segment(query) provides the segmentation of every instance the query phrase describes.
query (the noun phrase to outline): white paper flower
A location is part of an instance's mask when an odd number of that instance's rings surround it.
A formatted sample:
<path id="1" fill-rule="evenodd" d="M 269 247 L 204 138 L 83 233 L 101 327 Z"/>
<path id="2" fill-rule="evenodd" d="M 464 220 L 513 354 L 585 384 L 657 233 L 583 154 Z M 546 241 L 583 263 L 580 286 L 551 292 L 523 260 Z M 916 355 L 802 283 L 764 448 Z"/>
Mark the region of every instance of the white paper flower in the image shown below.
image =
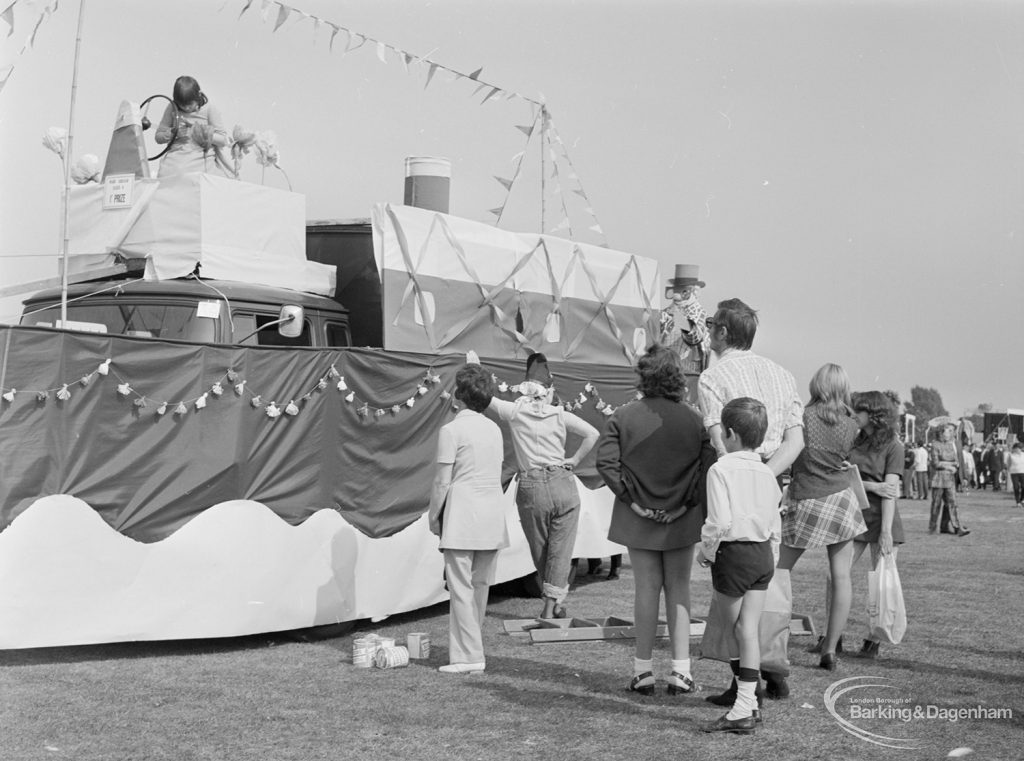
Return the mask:
<path id="1" fill-rule="evenodd" d="M 327 384 L 327 382 L 326 378 L 322 378 L 318 381 L 317 388 L 317 389 L 322 390 L 326 388 Z"/>
<path id="2" fill-rule="evenodd" d="M 277 407 L 275 402 L 271 401 L 267 406 L 265 411 L 267 416 L 272 419 L 278 418 L 281 414 L 281 410 Z"/>
<path id="3" fill-rule="evenodd" d="M 211 392 L 216 396 L 222 396 L 224 388 L 220 382 L 215 382 L 211 388 Z"/>
<path id="4" fill-rule="evenodd" d="M 174 414 L 179 415 L 183 415 L 187 414 L 187 408 L 183 402 L 179 402 L 177 406 L 176 406 L 174 410 Z"/>
<path id="5" fill-rule="evenodd" d="M 67 136 L 67 130 L 59 127 L 49 127 L 43 135 L 42 140 L 42 144 L 47 148 L 55 153 L 63 159 L 65 152 L 65 147 Z"/>
<path id="6" fill-rule="evenodd" d="M 280 158 L 276 135 L 273 131 L 268 130 L 256 133 L 253 145 L 258 163 L 263 166 L 277 166 Z"/>
<path id="7" fill-rule="evenodd" d="M 61 388 L 56 395 L 58 399 L 62 401 L 66 401 L 70 399 L 71 395 L 68 389 L 67 384 L 64 384 Z"/>
<path id="8" fill-rule="evenodd" d="M 391 406 L 391 410 L 392 414 L 396 414 L 397 415 L 400 410 L 400 405 L 396 405 Z"/>
<path id="9" fill-rule="evenodd" d="M 250 403 L 253 408 L 259 408 L 262 404 L 261 397 L 258 395 L 253 397 Z"/>
<path id="10" fill-rule="evenodd" d="M 414 405 L 415 401 L 414 397 L 410 397 L 405 403 L 408 408 L 412 408 Z"/>
<path id="11" fill-rule="evenodd" d="M 428 391 L 428 390 L 424 385 L 420 385 L 417 389 L 417 393 L 420 397 L 421 396 L 425 395 Z"/>
<path id="12" fill-rule="evenodd" d="M 93 182 L 97 182 L 101 179 L 102 169 L 99 159 L 96 154 L 82 154 L 74 163 L 71 169 L 71 178 L 76 184 L 81 185 Z"/>
<path id="13" fill-rule="evenodd" d="M 79 384 L 83 387 L 87 387 L 91 379 L 91 374 L 86 375 L 79 379 Z"/>
<path id="14" fill-rule="evenodd" d="M 124 396 L 128 396 L 131 392 L 131 386 L 126 382 L 118 385 L 117 390 L 118 394 Z"/>
<path id="15" fill-rule="evenodd" d="M 156 415 L 162 416 L 166 413 L 167 407 L 167 403 L 161 403 L 158 407 L 156 411 Z"/>
<path id="16" fill-rule="evenodd" d="M 197 410 L 205 408 L 207 401 L 207 394 L 205 393 L 196 400 L 194 405 Z"/>
<path id="17" fill-rule="evenodd" d="M 299 409 L 297 405 L 293 401 L 289 401 L 285 408 L 284 412 L 290 416 L 294 416 L 299 413 Z"/>
<path id="18" fill-rule="evenodd" d="M 614 409 L 612 406 L 608 405 L 602 411 L 602 412 L 605 416 L 609 416 L 613 414 L 614 413 Z"/>

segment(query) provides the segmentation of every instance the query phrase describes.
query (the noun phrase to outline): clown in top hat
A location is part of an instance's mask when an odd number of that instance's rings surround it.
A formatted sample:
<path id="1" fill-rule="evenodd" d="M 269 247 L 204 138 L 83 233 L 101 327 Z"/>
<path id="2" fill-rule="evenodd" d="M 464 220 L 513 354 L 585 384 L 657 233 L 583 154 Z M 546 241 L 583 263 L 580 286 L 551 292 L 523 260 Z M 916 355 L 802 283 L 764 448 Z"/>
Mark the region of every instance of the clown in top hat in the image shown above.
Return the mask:
<path id="1" fill-rule="evenodd" d="M 699 265 L 676 264 L 674 277 L 667 282 L 665 296 L 671 303 L 662 311 L 661 326 L 661 342 L 679 353 L 682 359 L 702 360 L 709 350 L 709 338 L 706 324 L 707 314 L 697 297 L 700 288 L 704 287 L 706 283 L 699 279 Z"/>

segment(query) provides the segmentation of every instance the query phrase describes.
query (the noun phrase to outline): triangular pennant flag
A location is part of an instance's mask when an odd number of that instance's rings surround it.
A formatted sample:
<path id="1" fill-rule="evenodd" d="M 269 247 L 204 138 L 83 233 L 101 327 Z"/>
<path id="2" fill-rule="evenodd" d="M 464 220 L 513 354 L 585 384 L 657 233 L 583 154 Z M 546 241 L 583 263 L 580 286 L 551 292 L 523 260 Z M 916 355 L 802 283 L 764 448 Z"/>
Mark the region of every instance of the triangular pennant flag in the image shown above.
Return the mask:
<path id="1" fill-rule="evenodd" d="M 481 73 L 482 73 L 482 67 L 481 67 L 468 76 L 469 79 L 476 81 Z"/>
<path id="2" fill-rule="evenodd" d="M 382 63 L 387 63 L 386 52 L 387 46 L 381 42 L 377 42 L 376 46 L 376 50 L 377 56 Z"/>
<path id="3" fill-rule="evenodd" d="M 331 28 L 331 34 L 329 44 L 329 51 L 333 51 L 333 47 L 334 41 L 336 36 L 341 29 L 337 26 L 328 22 L 328 23 Z"/>
<path id="4" fill-rule="evenodd" d="M 314 45 L 315 45 L 318 34 L 321 27 L 324 21 L 317 16 L 314 20 L 314 27 L 313 31 L 314 39 Z"/>
<path id="5" fill-rule="evenodd" d="M 525 155 L 525 150 L 519 152 L 512 157 L 511 163 L 516 166 L 521 162 Z"/>
<path id="6" fill-rule="evenodd" d="M 254 0 L 245 0 L 245 3 L 239 14 L 240 19 L 251 6 L 253 1 Z"/>
<path id="7" fill-rule="evenodd" d="M 263 1 L 260 13 L 262 19 L 265 23 L 269 17 L 270 8 L 271 4 L 271 0 L 263 0 Z"/>
<path id="8" fill-rule="evenodd" d="M 510 190 L 512 185 L 512 180 L 507 179 L 496 176 L 494 178 L 506 188 L 506 190 Z"/>
<path id="9" fill-rule="evenodd" d="M 588 228 L 589 229 L 600 234 L 603 234 L 603 230 L 599 224 L 596 224 Z"/>
<path id="10" fill-rule="evenodd" d="M 592 216 L 596 218 L 596 214 L 592 207 L 587 206 L 586 208 L 585 206 L 585 211 Z"/>
<path id="11" fill-rule="evenodd" d="M 0 14 L 0 18 L 9 25 L 9 30 L 7 36 L 10 37 L 14 32 L 14 4 L 13 2 Z"/>
<path id="12" fill-rule="evenodd" d="M 582 188 L 575 188 L 577 189 L 573 189 L 573 192 L 583 198 L 586 198 L 586 195 Z"/>
<path id="13" fill-rule="evenodd" d="M 287 20 L 290 14 L 291 10 L 290 8 L 284 5 L 279 5 L 279 9 L 273 32 L 276 32 Z"/>
<path id="14" fill-rule="evenodd" d="M 428 87 L 433 77 L 436 72 L 439 65 L 436 63 L 432 62 L 429 64 L 429 68 L 424 86 L 424 90 Z"/>
<path id="15" fill-rule="evenodd" d="M 413 56 L 407 52 L 402 52 L 402 58 L 403 62 L 406 73 L 409 73 L 409 67 L 410 63 L 413 59 Z"/>
<path id="16" fill-rule="evenodd" d="M 0 92 L 6 84 L 13 70 L 13 65 L 12 65 L 0 70 Z"/>
<path id="17" fill-rule="evenodd" d="M 481 104 L 485 103 L 494 96 L 502 90 L 497 87 L 493 87 L 491 91 L 488 94 L 481 102 Z"/>
<path id="18" fill-rule="evenodd" d="M 489 210 L 489 213 L 493 214 L 498 217 L 502 215 L 504 207 L 498 207 Z"/>
<path id="19" fill-rule="evenodd" d="M 532 136 L 535 125 L 535 123 L 527 126 L 520 125 L 516 125 L 516 128 L 522 132 L 528 137 Z"/>
<path id="20" fill-rule="evenodd" d="M 555 230 L 559 230 L 566 229 L 570 228 L 570 220 L 566 217 L 556 226 Z"/>
<path id="21" fill-rule="evenodd" d="M 479 84 L 475 90 L 474 91 L 473 95 L 475 95 L 481 91 L 482 90 L 488 87 L 490 85 L 484 84 Z"/>
<path id="22" fill-rule="evenodd" d="M 33 30 L 24 47 L 22 52 L 29 50 L 32 46 L 37 33 L 42 24 L 46 14 L 44 13 L 39 17 Z"/>
<path id="23" fill-rule="evenodd" d="M 362 47 L 367 41 L 366 37 L 358 33 L 354 34 L 346 29 L 345 31 L 350 36 L 346 44 L 345 52 L 346 54 Z M 358 40 L 358 44 L 352 44 L 357 40 Z"/>

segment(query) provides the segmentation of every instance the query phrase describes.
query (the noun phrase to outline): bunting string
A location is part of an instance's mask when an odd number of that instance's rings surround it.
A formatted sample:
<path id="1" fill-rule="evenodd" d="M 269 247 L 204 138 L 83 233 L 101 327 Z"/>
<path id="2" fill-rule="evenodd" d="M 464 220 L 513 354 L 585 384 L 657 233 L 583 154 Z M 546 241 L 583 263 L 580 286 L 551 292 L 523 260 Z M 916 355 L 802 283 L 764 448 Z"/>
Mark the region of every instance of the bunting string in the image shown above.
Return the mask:
<path id="1" fill-rule="evenodd" d="M 24 0 L 14 0 L 0 12 L 0 34 L 5 42 L 15 34 L 16 27 L 20 25 L 21 9 L 31 12 L 34 9 Z M 42 25 L 58 8 L 59 0 L 50 0 L 36 18 L 35 22 L 20 49 L 13 58 L 14 62 L 31 49 Z M 6 65 L 0 66 L 0 91 L 1 93 L 16 68 L 13 62 Z M 17 6 L 19 13 L 14 13 Z M 4 34 L 5 25 L 7 29 Z"/>
<path id="2" fill-rule="evenodd" d="M 365 422 L 374 422 L 386 417 L 396 417 L 412 409 L 419 403 L 452 403 L 452 378 L 447 386 L 431 366 L 408 392 L 390 404 L 362 398 L 350 387 L 345 375 L 337 369 L 337 356 L 325 371 L 296 392 L 272 396 L 253 387 L 252 383 L 234 368 L 227 368 L 211 383 L 194 396 L 174 400 L 163 398 L 145 390 L 148 381 L 129 378 L 120 373 L 111 357 L 97 364 L 88 366 L 81 375 L 73 375 L 54 386 L 39 388 L 0 387 L 0 414 L 23 399 L 41 408 L 50 402 L 67 403 L 80 393 L 101 388 L 102 380 L 109 377 L 115 381 L 114 393 L 131 404 L 136 418 L 148 409 L 158 418 L 169 415 L 176 420 L 199 413 L 211 403 L 230 399 L 247 400 L 252 411 L 262 414 L 270 420 L 299 416 L 314 395 L 332 391 L 341 394 L 344 402 Z M 611 415 L 617 407 L 602 398 L 595 384 L 587 380 L 576 395 L 565 401 L 557 402 L 567 411 L 578 411 L 591 402 L 603 415 Z M 520 387 L 493 375 L 496 391 L 502 395 L 518 396 Z M 633 391 L 623 403 L 642 397 Z"/>

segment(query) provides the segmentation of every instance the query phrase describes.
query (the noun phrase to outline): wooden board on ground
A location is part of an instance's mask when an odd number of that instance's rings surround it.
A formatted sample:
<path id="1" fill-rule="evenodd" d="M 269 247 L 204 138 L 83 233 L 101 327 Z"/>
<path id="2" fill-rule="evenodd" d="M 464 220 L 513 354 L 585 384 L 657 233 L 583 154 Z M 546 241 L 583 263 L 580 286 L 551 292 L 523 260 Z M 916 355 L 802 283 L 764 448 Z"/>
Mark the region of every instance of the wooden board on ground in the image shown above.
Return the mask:
<path id="1" fill-rule="evenodd" d="M 544 619 L 540 618 L 508 620 L 504 622 L 505 632 L 511 634 L 528 634 L 533 643 L 620 639 L 631 639 L 636 637 L 634 620 L 615 617 L 609 617 L 601 619 L 567 618 L 563 619 Z M 790 634 L 796 636 L 817 634 L 813 621 L 809 616 L 796 615 L 791 618 L 790 627 Z M 691 618 L 690 627 L 690 637 L 703 637 L 706 621 L 699 618 Z M 654 636 L 661 638 L 668 637 L 667 621 L 659 620 Z"/>
<path id="2" fill-rule="evenodd" d="M 633 620 L 614 617 L 593 620 L 578 618 L 554 619 L 523 619 L 506 621 L 504 625 L 506 633 L 528 633 L 533 643 L 619 639 L 631 639 L 636 637 Z M 691 619 L 690 636 L 702 636 L 705 623 L 702 619 Z M 668 637 L 667 622 L 659 619 L 655 633 L 656 637 Z"/>

